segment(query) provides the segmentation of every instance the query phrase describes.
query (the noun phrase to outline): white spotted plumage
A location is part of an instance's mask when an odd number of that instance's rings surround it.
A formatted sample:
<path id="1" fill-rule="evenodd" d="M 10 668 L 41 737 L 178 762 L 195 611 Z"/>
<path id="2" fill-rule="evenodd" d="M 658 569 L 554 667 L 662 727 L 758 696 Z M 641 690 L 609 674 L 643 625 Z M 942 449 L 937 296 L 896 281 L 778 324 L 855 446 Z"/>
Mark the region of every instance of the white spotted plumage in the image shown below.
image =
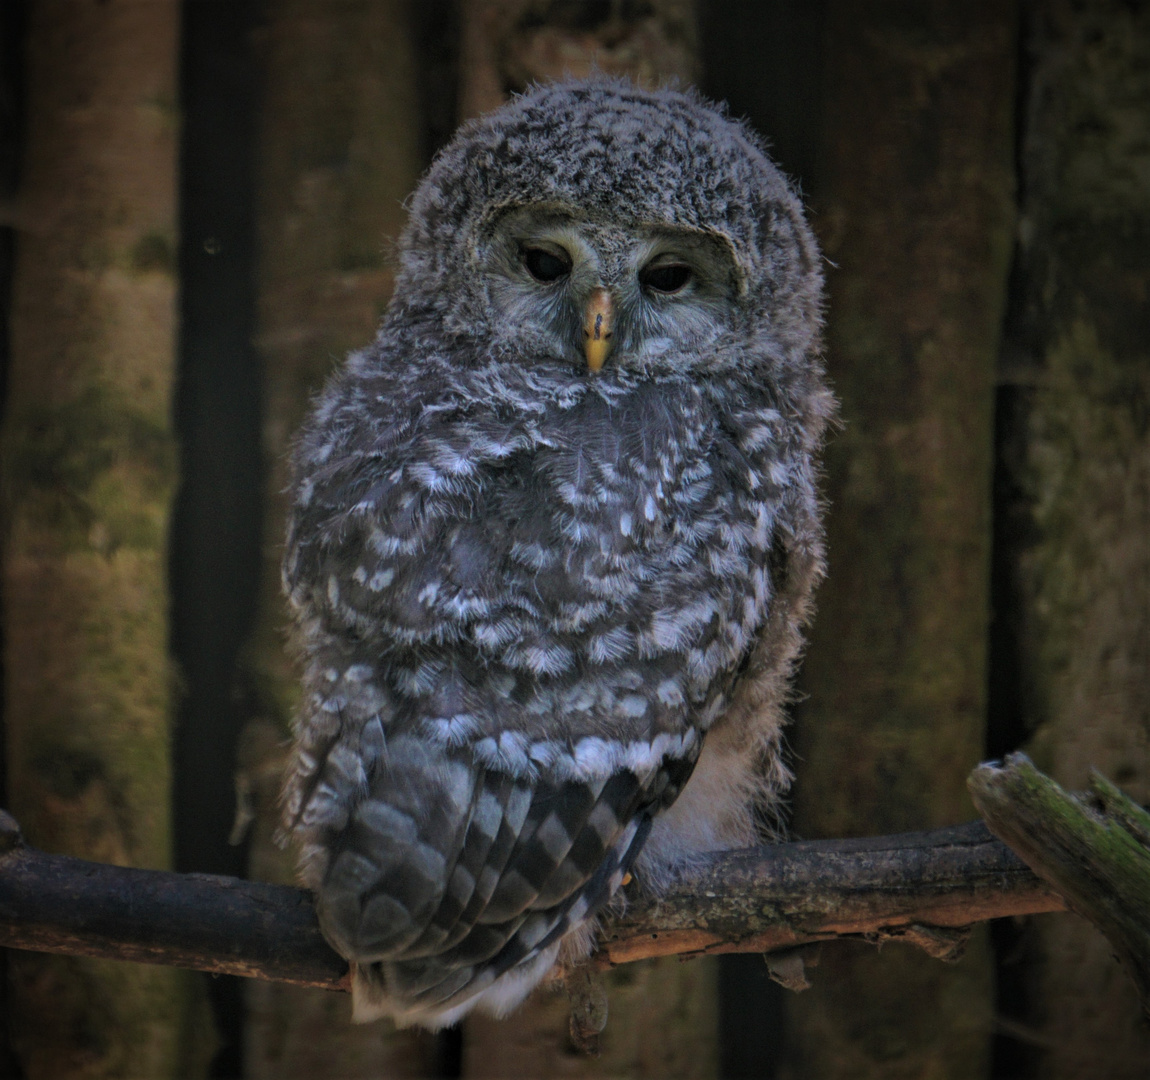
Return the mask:
<path id="1" fill-rule="evenodd" d="M 459 132 L 414 195 L 395 295 L 374 346 L 352 355 L 324 392 L 297 446 L 284 575 L 304 662 L 305 693 L 284 807 L 328 940 L 352 961 L 356 1015 L 441 1026 L 477 1004 L 501 1014 L 521 999 L 563 953 L 587 947 L 583 932 L 634 865 L 644 885 L 658 890 L 700 851 L 751 843 L 789 780 L 780 752 L 781 707 L 822 556 L 815 459 L 831 404 L 818 360 L 821 290 L 817 251 L 796 199 L 749 132 L 694 96 L 601 79 L 539 88 Z M 614 343 L 601 371 L 584 359 L 579 314 L 594 289 L 612 298 Z M 530 270 L 530 251 L 547 251 L 546 274 Z"/>

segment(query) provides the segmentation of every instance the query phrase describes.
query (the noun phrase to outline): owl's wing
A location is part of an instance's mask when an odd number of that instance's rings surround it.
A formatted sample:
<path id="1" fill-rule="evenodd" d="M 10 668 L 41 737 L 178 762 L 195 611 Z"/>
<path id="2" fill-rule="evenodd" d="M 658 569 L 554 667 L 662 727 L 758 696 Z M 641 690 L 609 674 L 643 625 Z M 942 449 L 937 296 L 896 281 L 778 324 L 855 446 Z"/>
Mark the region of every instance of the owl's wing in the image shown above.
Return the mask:
<path id="1" fill-rule="evenodd" d="M 324 754 L 312 760 L 312 782 L 299 795 L 297 827 L 314 868 L 321 926 L 333 945 L 356 964 L 356 1009 L 361 1019 L 384 1013 L 431 1024 L 451 1022 L 453 1007 L 486 991 L 503 975 L 539 963 L 536 979 L 552 964 L 554 945 L 568 930 L 595 916 L 615 892 L 641 847 L 653 816 L 675 799 L 690 774 L 702 743 L 689 735 L 675 744 L 675 755 L 653 751 L 624 762 L 605 753 L 586 761 L 584 772 L 488 768 L 470 748 L 449 749 L 416 729 L 385 736 L 385 709 L 361 726 L 351 718 L 358 705 L 341 678 L 332 689 L 345 711 Z M 511 1008 L 534 980 L 493 990 L 489 1006 Z"/>
<path id="2" fill-rule="evenodd" d="M 683 781 L 690 766 L 684 759 L 641 776 L 624 769 L 605 779 L 557 782 L 550 777 L 514 778 L 404 735 L 389 745 L 389 764 L 371 779 L 367 796 L 352 810 L 318 892 L 321 924 L 335 947 L 359 966 L 358 1012 L 369 1015 L 373 1006 L 403 1018 L 449 1020 L 452 1007 L 483 992 L 502 976 L 542 955 L 570 929 L 595 914 L 613 894 L 641 846 L 659 799 L 658 788 Z"/>
<path id="3" fill-rule="evenodd" d="M 302 486 L 285 565 L 288 588 L 303 617 L 309 699 L 287 802 L 328 937 L 361 968 L 361 1007 L 435 1023 L 489 987 L 495 1009 L 515 1004 L 516 973 L 543 973 L 562 934 L 597 911 L 615 890 L 641 846 L 651 817 L 674 799 L 694 767 L 706 724 L 717 715 L 770 600 L 768 496 L 747 496 L 762 471 L 716 423 L 696 390 L 640 391 L 623 401 L 596 398 L 538 417 L 425 414 L 397 453 L 395 430 L 360 447 L 313 446 L 314 466 Z"/>

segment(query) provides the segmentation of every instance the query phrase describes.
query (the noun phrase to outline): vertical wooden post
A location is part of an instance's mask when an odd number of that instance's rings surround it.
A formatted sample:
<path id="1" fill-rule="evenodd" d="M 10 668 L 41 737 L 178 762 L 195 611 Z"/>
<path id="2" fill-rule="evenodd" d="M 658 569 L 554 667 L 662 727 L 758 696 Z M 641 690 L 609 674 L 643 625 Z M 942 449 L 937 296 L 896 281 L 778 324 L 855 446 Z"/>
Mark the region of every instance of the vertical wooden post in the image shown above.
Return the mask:
<path id="1" fill-rule="evenodd" d="M 1024 7 L 1029 79 L 1021 113 L 1021 226 L 1004 368 L 1004 479 L 1011 524 L 1003 555 L 1018 613 L 1014 629 L 1020 710 L 1029 753 L 1040 767 L 1071 790 L 1085 787 L 1093 766 L 1142 803 L 1150 799 L 1150 334 L 1147 319 L 1150 273 L 1150 13 L 1144 5 L 1058 0 Z M 1140 1016 L 1137 998 L 1102 936 L 1083 920 L 1064 914 L 1033 920 L 1015 953 L 1027 961 L 1030 1003 L 1017 1019 L 1035 1031 L 1035 1075 L 1058 1080 L 1081 1076 L 1136 1077 L 1150 1068 L 1150 1030 Z"/>
<path id="2" fill-rule="evenodd" d="M 126 865 L 166 868 L 171 858 L 170 727 L 173 679 L 168 653 L 166 555 L 176 456 L 172 428 L 175 299 L 178 3 L 173 0 L 134 0 L 113 4 L 33 0 L 28 9 L 26 147 L 18 206 L 9 395 L 3 435 L 5 664 L 10 806 L 33 843 L 48 850 Z M 28 1077 L 176 1076 L 203 1072 L 210 1035 L 185 1057 L 180 1044 L 197 977 L 157 967 L 12 953 L 13 1042 Z"/>
<path id="3" fill-rule="evenodd" d="M 861 4 L 832 0 L 827 5 L 822 175 L 814 220 L 829 260 L 828 369 L 842 404 L 842 430 L 832 435 L 827 457 L 829 569 L 799 683 L 808 698 L 798 711 L 795 830 L 804 837 L 849 836 L 942 826 L 973 815 L 963 781 L 984 748 L 993 386 L 1013 223 L 1012 136 L 1014 21 L 1009 3 Z M 788 1000 L 796 1077 L 985 1076 L 988 1062 L 993 992 L 986 938 L 977 934 L 960 966 L 950 969 L 906 948 L 827 947 L 812 990 Z"/>
<path id="4" fill-rule="evenodd" d="M 392 289 L 391 247 L 405 219 L 402 204 L 423 169 L 423 129 L 412 27 L 404 0 L 272 0 L 266 6 L 262 39 L 264 84 L 257 186 L 259 244 L 257 345 L 264 369 L 264 444 L 268 479 L 262 577 L 256 627 L 245 653 L 244 670 L 252 712 L 240 744 L 240 785 L 254 815 L 250 870 L 254 878 L 294 883 L 294 853 L 279 851 L 270 839 L 278 820 L 284 746 L 298 692 L 298 672 L 285 653 L 286 610 L 281 595 L 280 580 L 289 448 L 311 399 L 347 352 L 370 343 Z M 274 984 L 251 983 L 247 988 L 248 1017 L 245 1063 L 250 1078 L 417 1077 L 432 1073 L 433 1040 L 424 1033 L 397 1030 L 388 1022 L 359 1027 L 350 1024 L 350 1003 L 344 996 Z"/>

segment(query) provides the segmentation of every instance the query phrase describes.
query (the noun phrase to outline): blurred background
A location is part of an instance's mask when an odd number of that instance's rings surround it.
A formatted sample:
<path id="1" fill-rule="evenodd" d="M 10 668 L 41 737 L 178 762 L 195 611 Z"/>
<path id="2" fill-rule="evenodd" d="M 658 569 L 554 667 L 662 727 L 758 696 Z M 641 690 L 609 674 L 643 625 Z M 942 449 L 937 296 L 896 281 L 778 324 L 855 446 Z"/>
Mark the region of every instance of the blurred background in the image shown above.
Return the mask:
<path id="1" fill-rule="evenodd" d="M 349 349 L 368 343 L 388 299 L 404 199 L 456 125 L 535 81 L 597 69 L 698 86 L 755 126 L 801 191 L 828 262 L 827 363 L 843 409 L 826 455 L 830 574 L 821 591 L 792 730 L 795 836 L 843 837 L 931 828 L 975 818 L 963 782 L 976 761 L 1022 747 L 1067 787 L 1082 787 L 1093 765 L 1145 804 L 1150 790 L 1150 4 L 1136 0 L 39 0 L 0 2 L 0 344 L 4 769 L 0 797 L 37 847 L 111 862 L 293 881 L 292 861 L 269 842 L 296 689 L 278 583 L 286 451 L 310 397 Z M 565 997 L 540 994 L 506 1023 L 477 1018 L 434 1038 L 378 1024 L 352 1029 L 345 996 L 169 970 L 9 951 L 4 958 L 0 1075 L 50 1080 L 95 1077 L 399 1078 L 416 1077 L 1043 1078 L 1150 1077 L 1150 1031 L 1104 939 L 1072 915 L 1047 915 L 980 926 L 960 963 L 949 967 L 903 945 L 828 944 L 806 993 L 782 991 L 758 956 L 632 964 L 609 976 L 611 1016 L 597 1060 L 571 1050 Z"/>

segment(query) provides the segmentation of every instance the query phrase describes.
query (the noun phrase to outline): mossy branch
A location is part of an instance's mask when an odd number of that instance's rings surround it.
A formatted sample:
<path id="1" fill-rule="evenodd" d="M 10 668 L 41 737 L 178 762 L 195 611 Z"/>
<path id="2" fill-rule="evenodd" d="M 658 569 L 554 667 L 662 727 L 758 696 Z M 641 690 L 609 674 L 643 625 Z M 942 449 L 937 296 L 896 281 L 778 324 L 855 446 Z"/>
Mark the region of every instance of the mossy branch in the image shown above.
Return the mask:
<path id="1" fill-rule="evenodd" d="M 601 968 L 657 955 L 776 951 L 839 937 L 906 940 L 945 960 L 958 958 L 969 924 L 996 917 L 1059 910 L 1063 902 L 979 822 L 955 828 L 867 839 L 783 844 L 716 854 L 658 901 L 642 894 L 639 882 L 630 887 L 626 913 L 606 917 L 594 963 Z M 0 810 L 0 946 L 162 964 L 332 989 L 347 989 L 347 964 L 326 945 L 319 931 L 310 895 L 302 890 L 232 878 L 118 867 L 43 853 L 23 844 L 16 822 Z"/>
<path id="2" fill-rule="evenodd" d="M 1068 907 L 1094 924 L 1105 935 L 1136 983 L 1144 1010 L 1150 1017 L 1150 815 L 1095 771 L 1086 794 L 1070 794 L 1036 768 L 1023 753 L 1010 754 L 1003 765 L 984 764 L 974 769 L 968 781 L 973 801 L 992 832 L 1007 844 L 1065 899 Z"/>

